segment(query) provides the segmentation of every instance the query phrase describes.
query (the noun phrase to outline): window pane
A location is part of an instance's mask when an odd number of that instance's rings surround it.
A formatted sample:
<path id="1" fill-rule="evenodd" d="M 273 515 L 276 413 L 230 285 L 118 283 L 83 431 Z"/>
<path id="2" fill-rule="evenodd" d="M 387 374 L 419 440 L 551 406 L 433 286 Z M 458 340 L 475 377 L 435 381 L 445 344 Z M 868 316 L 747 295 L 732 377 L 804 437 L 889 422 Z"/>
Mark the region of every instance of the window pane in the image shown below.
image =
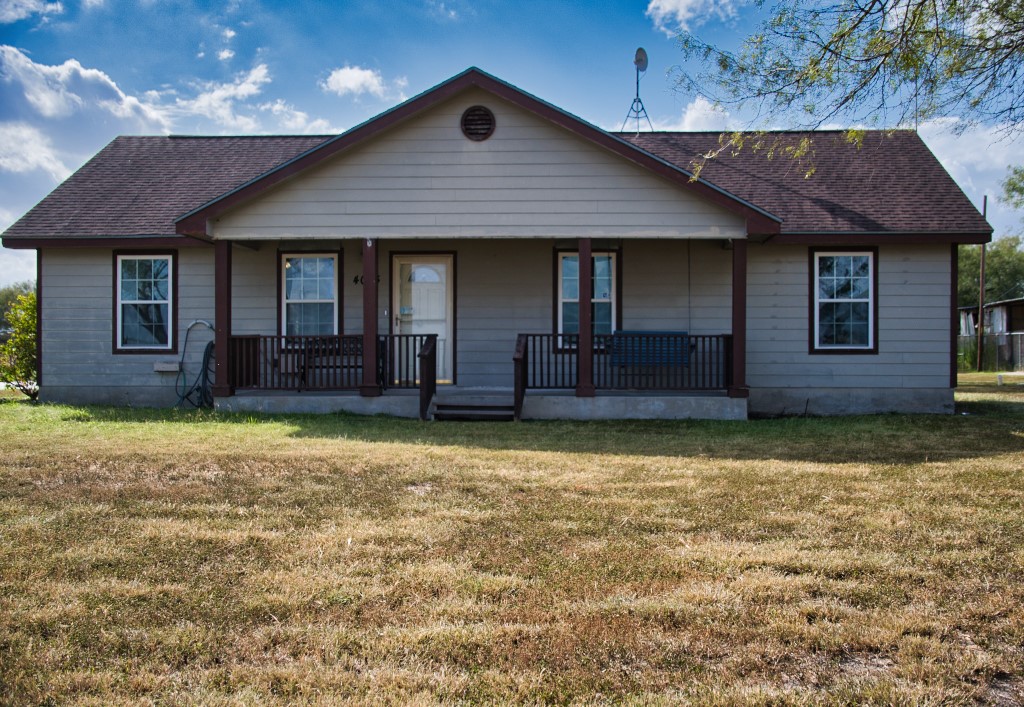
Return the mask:
<path id="1" fill-rule="evenodd" d="M 851 276 L 852 269 L 851 265 L 852 259 L 850 256 L 834 256 L 835 277 L 840 278 L 847 278 Z"/>
<path id="2" fill-rule="evenodd" d="M 156 280 L 166 280 L 168 276 L 168 261 L 165 259 L 155 259 L 152 261 L 152 277 Z"/>
<path id="3" fill-rule="evenodd" d="M 865 278 L 869 277 L 870 271 L 870 259 L 866 256 L 856 256 L 852 258 L 851 276 L 861 278 Z"/>
<path id="4" fill-rule="evenodd" d="M 137 294 L 135 299 L 142 301 L 149 301 L 153 299 L 152 292 L 153 289 L 151 281 L 146 280 L 137 282 Z"/>
<path id="5" fill-rule="evenodd" d="M 574 255 L 570 255 L 568 256 L 563 256 L 562 261 L 562 271 L 564 277 L 578 278 L 578 256 Z"/>
<path id="6" fill-rule="evenodd" d="M 319 277 L 333 280 L 334 274 L 334 262 L 333 258 L 316 258 L 317 266 L 317 270 Z"/>
<path id="7" fill-rule="evenodd" d="M 122 281 L 121 288 L 121 297 L 122 301 L 131 301 L 137 299 L 137 282 L 134 280 Z"/>
<path id="8" fill-rule="evenodd" d="M 850 297 L 854 299 L 865 299 L 870 296 L 869 283 L 869 279 L 865 277 L 858 277 L 850 280 L 851 285 L 850 290 Z"/>
<path id="9" fill-rule="evenodd" d="M 869 304 L 865 302 L 860 303 L 851 303 L 851 320 L 858 323 L 869 323 Z"/>
<path id="10" fill-rule="evenodd" d="M 136 276 L 136 261 L 133 259 L 125 259 L 121 261 L 121 276 L 122 280 L 127 279 L 134 279 Z"/>
<path id="11" fill-rule="evenodd" d="M 318 279 L 318 298 L 324 300 L 333 300 L 334 298 L 333 288 L 334 284 L 332 279 L 324 278 Z"/>
<path id="12" fill-rule="evenodd" d="M 579 284 L 577 278 L 573 277 L 574 278 L 563 278 L 562 293 L 562 299 L 578 300 L 579 296 Z"/>
<path id="13" fill-rule="evenodd" d="M 836 281 L 832 278 L 821 278 L 819 281 L 819 299 L 834 299 L 835 295 Z"/>
<path id="14" fill-rule="evenodd" d="M 574 302 L 562 302 L 562 333 L 575 334 L 579 332 L 578 303 Z"/>
<path id="15" fill-rule="evenodd" d="M 141 259 L 136 261 L 137 265 L 137 277 L 140 279 L 148 279 L 152 277 L 152 260 L 143 260 Z"/>
<path id="16" fill-rule="evenodd" d="M 317 299 L 318 292 L 317 279 L 308 278 L 304 277 L 302 280 L 301 299 L 308 300 Z"/>
<path id="17" fill-rule="evenodd" d="M 593 305 L 593 330 L 595 334 L 612 334 L 612 306 L 610 302 L 595 302 Z"/>
<path id="18" fill-rule="evenodd" d="M 819 259 L 819 277 L 826 278 L 830 278 L 834 277 L 834 258 L 830 256 L 821 256 Z"/>
<path id="19" fill-rule="evenodd" d="M 867 322 L 862 324 L 855 324 L 851 325 L 851 345 L 860 346 L 869 346 L 868 326 Z"/>
<path id="20" fill-rule="evenodd" d="M 167 318 L 168 304 L 123 304 L 122 309 L 122 345 L 127 347 L 136 346 L 148 347 L 157 346 L 166 346 L 168 342 L 168 333 Z"/>
<path id="21" fill-rule="evenodd" d="M 317 327 L 314 333 L 322 335 L 330 335 L 334 333 L 334 305 L 331 303 L 322 303 L 317 305 L 313 305 L 317 308 Z"/>

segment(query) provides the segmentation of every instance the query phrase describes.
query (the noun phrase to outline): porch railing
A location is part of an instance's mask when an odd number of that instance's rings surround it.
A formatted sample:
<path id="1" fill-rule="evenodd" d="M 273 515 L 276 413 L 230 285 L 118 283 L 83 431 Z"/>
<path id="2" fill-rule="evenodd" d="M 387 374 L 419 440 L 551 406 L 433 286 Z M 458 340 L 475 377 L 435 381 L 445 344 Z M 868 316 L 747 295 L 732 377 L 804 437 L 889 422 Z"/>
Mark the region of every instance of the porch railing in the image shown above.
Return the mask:
<path id="1" fill-rule="evenodd" d="M 342 390 L 358 388 L 361 379 L 363 343 L 361 335 L 344 336 L 244 335 L 230 337 L 229 353 L 231 364 L 232 387 L 236 389 L 285 390 Z"/>
<path id="2" fill-rule="evenodd" d="M 363 337 L 359 335 L 299 336 L 287 335 L 237 335 L 229 339 L 232 387 L 236 389 L 271 390 L 353 390 L 359 388 L 363 378 Z M 422 381 L 436 389 L 436 355 L 437 335 L 379 335 L 378 358 L 375 364 L 376 379 L 382 388 L 419 388 Z M 424 361 L 419 356 L 431 341 L 433 346 L 429 355 L 433 357 L 434 367 L 429 378 L 424 377 Z"/>
<path id="3" fill-rule="evenodd" d="M 393 388 L 418 388 L 421 380 L 419 355 L 429 339 L 433 338 L 436 352 L 436 334 L 379 334 L 379 352 L 380 360 L 379 377 L 381 385 L 384 389 Z"/>
<path id="4" fill-rule="evenodd" d="M 631 332 L 594 336 L 593 385 L 600 390 L 724 391 L 731 383 L 731 335 L 696 335 L 685 333 L 653 332 Z M 520 412 L 526 389 L 573 389 L 578 383 L 577 362 L 578 335 L 519 334 L 513 359 L 515 375 L 515 404 Z"/>

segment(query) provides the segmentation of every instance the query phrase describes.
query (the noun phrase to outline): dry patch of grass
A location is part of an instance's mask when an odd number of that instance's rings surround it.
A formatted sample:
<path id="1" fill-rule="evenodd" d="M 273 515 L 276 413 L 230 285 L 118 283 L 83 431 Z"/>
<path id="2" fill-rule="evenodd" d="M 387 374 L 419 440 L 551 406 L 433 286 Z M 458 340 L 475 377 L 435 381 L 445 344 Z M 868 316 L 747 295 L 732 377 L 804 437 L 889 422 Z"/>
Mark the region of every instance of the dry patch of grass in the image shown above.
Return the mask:
<path id="1" fill-rule="evenodd" d="M 42 406 L 0 400 L 0 703 L 393 702 L 879 703 L 1020 702 L 1024 697 L 1024 396 L 1005 388 L 964 392 L 958 415 L 766 420 L 756 422 L 447 424 L 342 416 L 228 417 L 208 414 Z"/>

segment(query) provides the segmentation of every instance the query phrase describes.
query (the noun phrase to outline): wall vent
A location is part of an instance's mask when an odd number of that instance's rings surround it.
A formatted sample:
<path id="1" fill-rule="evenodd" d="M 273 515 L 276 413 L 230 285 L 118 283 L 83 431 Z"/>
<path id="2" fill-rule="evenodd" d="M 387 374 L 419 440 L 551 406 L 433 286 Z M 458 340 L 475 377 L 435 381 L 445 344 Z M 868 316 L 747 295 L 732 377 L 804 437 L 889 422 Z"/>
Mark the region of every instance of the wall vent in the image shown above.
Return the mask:
<path id="1" fill-rule="evenodd" d="M 461 120 L 462 133 L 469 139 L 475 141 L 483 141 L 490 137 L 495 129 L 495 116 L 487 107 L 477 105 L 469 108 L 463 113 Z"/>

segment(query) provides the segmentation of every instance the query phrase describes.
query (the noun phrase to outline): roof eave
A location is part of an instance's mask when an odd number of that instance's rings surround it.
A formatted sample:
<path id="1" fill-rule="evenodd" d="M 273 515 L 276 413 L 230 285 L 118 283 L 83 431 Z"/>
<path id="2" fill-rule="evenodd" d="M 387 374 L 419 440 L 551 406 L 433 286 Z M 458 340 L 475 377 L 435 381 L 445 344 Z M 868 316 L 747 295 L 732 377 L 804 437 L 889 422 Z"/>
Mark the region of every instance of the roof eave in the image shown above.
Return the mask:
<path id="1" fill-rule="evenodd" d="M 978 244 L 992 242 L 992 230 L 982 231 L 924 232 L 878 231 L 806 232 L 785 232 L 775 236 L 770 241 L 776 244 L 807 245 L 881 245 L 897 243 L 906 244 Z"/>

